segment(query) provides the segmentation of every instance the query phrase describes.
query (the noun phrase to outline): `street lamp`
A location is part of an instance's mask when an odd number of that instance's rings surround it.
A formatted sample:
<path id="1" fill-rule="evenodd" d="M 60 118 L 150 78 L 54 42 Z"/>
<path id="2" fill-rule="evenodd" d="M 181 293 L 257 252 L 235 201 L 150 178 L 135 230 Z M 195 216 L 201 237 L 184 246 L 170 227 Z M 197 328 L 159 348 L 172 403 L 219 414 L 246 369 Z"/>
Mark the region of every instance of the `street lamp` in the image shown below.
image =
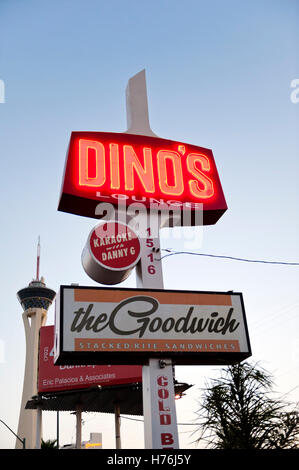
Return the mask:
<path id="1" fill-rule="evenodd" d="M 19 442 L 20 440 L 23 446 L 23 450 L 24 449 L 26 448 L 25 444 L 26 442 L 26 438 L 21 439 L 17 434 L 13 431 L 12 430 L 4 421 L 0 419 L 0 422 L 4 424 L 14 435 L 18 440 L 19 438 Z"/>

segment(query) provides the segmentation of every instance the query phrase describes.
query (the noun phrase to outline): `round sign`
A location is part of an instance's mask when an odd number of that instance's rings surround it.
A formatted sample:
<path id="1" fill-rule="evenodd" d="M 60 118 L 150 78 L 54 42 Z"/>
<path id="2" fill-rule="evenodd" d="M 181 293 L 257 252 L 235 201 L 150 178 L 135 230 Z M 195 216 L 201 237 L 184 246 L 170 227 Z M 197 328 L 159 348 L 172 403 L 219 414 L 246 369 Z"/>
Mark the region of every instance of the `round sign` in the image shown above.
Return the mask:
<path id="1" fill-rule="evenodd" d="M 87 242 L 82 254 L 82 264 L 87 274 L 96 281 L 105 284 L 115 284 L 121 282 L 127 278 L 131 271 L 138 262 L 140 258 L 141 247 L 139 238 L 132 228 L 125 224 L 115 221 L 108 221 L 98 224 L 90 233 Z"/>

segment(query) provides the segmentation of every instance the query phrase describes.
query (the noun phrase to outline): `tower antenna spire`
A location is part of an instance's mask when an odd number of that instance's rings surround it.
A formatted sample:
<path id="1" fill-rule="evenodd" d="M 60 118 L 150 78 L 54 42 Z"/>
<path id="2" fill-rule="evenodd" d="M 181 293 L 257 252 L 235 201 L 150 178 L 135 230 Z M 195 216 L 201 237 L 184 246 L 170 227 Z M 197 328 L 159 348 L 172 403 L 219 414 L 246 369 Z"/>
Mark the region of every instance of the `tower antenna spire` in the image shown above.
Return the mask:
<path id="1" fill-rule="evenodd" d="M 38 238 L 37 253 L 37 257 L 36 274 L 36 280 L 39 281 L 39 277 L 40 263 L 40 235 Z"/>

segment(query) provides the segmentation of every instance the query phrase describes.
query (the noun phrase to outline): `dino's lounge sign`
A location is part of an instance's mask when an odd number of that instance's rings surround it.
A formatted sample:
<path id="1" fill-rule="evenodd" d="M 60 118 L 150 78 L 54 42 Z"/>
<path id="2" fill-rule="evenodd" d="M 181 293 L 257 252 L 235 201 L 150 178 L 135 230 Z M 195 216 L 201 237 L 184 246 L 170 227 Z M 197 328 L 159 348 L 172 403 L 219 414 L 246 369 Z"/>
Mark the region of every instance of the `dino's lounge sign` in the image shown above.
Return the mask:
<path id="1" fill-rule="evenodd" d="M 92 287 L 61 286 L 56 303 L 56 339 L 55 364 L 145 364 L 150 357 L 171 357 L 176 364 L 228 364 L 240 361 L 250 356 L 251 352 L 242 297 L 241 293 L 202 292 L 159 290 L 127 289 Z"/>
<path id="2" fill-rule="evenodd" d="M 227 208 L 212 150 L 184 143 L 153 137 L 121 133 L 97 132 L 72 132 L 69 145 L 58 210 L 95 218 L 100 217 L 96 209 L 99 202 L 106 202 L 116 205 L 121 204 L 126 206 L 141 202 L 146 208 L 163 210 L 176 209 L 193 215 L 188 224 L 196 224 L 195 211 L 203 211 L 203 224 L 215 224 Z"/>

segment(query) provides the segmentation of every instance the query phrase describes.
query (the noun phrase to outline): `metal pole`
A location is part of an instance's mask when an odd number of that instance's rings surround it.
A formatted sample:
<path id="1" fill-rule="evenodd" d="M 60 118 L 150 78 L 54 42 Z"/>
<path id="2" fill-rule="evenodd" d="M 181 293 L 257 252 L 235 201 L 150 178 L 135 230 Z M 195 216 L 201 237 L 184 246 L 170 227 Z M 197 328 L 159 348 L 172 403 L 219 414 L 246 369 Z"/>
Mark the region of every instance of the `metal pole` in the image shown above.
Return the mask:
<path id="1" fill-rule="evenodd" d="M 120 407 L 119 403 L 114 403 L 115 421 L 115 431 L 116 445 L 116 449 L 121 449 L 121 443 L 120 426 L 121 422 L 120 421 Z"/>
<path id="2" fill-rule="evenodd" d="M 82 431 L 81 429 L 82 419 L 81 420 L 82 413 L 81 409 L 78 405 L 76 412 L 76 449 L 81 449 L 81 443 L 82 439 L 81 435 Z"/>
<path id="3" fill-rule="evenodd" d="M 35 448 L 37 449 L 41 449 L 41 439 L 42 421 L 42 409 L 41 405 L 38 405 L 37 409 L 37 413 L 36 432 L 36 443 Z"/>
<path id="4" fill-rule="evenodd" d="M 57 411 L 57 449 L 59 449 L 59 411 Z"/>
<path id="5" fill-rule="evenodd" d="M 0 422 L 5 425 L 7 429 L 9 429 L 10 432 L 22 443 L 23 447 L 24 450 L 26 447 L 26 439 L 24 438 L 22 439 L 13 431 L 12 430 L 4 421 L 0 419 Z"/>

